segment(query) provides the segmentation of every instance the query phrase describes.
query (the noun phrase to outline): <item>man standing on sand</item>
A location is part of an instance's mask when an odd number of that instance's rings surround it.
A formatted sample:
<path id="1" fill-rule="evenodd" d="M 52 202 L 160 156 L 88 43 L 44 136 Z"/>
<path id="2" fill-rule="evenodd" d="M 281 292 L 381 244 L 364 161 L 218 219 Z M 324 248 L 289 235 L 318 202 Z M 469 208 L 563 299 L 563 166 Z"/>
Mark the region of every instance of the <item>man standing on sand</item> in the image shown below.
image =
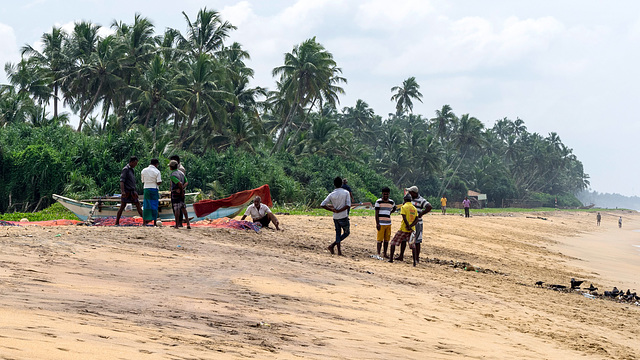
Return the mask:
<path id="1" fill-rule="evenodd" d="M 350 193 L 342 187 L 344 183 L 340 177 L 336 177 L 334 180 L 334 191 L 329 194 L 321 204 L 321 206 L 325 209 L 333 212 L 333 217 L 336 235 L 336 239 L 327 249 L 334 255 L 334 247 L 337 247 L 338 255 L 342 255 L 341 248 L 341 243 L 350 233 L 350 224 L 348 214 L 351 204 Z"/>
<path id="2" fill-rule="evenodd" d="M 465 198 L 462 203 L 463 203 L 463 205 L 465 213 L 465 217 L 468 218 L 470 217 L 469 211 L 470 207 L 470 201 L 467 196 Z"/>
<path id="3" fill-rule="evenodd" d="M 272 221 L 277 231 L 279 229 L 279 221 L 271 211 L 267 205 L 261 203 L 261 196 L 256 196 L 252 204 L 248 206 L 241 220 L 245 220 L 245 218 L 249 215 L 251 216 L 254 223 L 260 223 L 262 227 L 268 228 L 269 223 Z"/>
<path id="4" fill-rule="evenodd" d="M 400 211 L 402 218 L 402 222 L 400 228 L 396 233 L 394 237 L 390 242 L 390 253 L 388 262 L 393 263 L 394 261 L 393 257 L 396 245 L 401 245 L 401 255 L 396 260 L 404 261 L 402 256 L 404 248 L 406 248 L 406 244 L 410 237 L 412 232 L 414 231 L 413 228 L 417 221 L 417 210 L 411 202 L 413 197 L 409 194 L 405 194 L 404 201 Z M 415 264 L 415 258 L 414 260 L 414 266 Z"/>
<path id="5" fill-rule="evenodd" d="M 180 160 L 180 159 L 179 155 L 171 155 L 169 159 L 177 162 L 177 170 L 179 170 L 184 175 L 184 179 L 183 188 L 185 191 L 184 193 L 186 194 L 186 188 L 189 184 L 188 180 L 186 176 L 186 170 L 182 164 Z M 184 219 L 185 223 L 188 219 L 188 215 L 187 214 Z"/>
<path id="6" fill-rule="evenodd" d="M 620 215 L 618 222 L 619 228 L 623 227 L 622 226 L 622 218 Z"/>
<path id="7" fill-rule="evenodd" d="M 116 216 L 115 226 L 118 226 L 123 211 L 128 203 L 134 204 L 140 217 L 143 216 L 141 207 L 139 201 L 139 196 L 136 190 L 136 180 L 134 170 L 133 170 L 138 163 L 138 158 L 135 156 L 131 156 L 129 162 L 122 170 L 120 178 L 121 204 Z"/>
<path id="8" fill-rule="evenodd" d="M 446 194 L 443 194 L 443 195 L 440 200 L 441 204 L 441 208 L 443 216 L 444 215 L 446 215 L 446 209 L 447 201 Z"/>
<path id="9" fill-rule="evenodd" d="M 154 226 L 156 226 L 157 217 L 158 217 L 159 199 L 159 186 L 162 182 L 161 173 L 158 169 L 159 163 L 158 159 L 155 158 L 150 161 L 150 165 L 141 171 L 141 178 L 144 185 L 143 216 L 143 224 L 145 225 L 152 221 Z"/>
<path id="10" fill-rule="evenodd" d="M 597 226 L 600 226 L 601 220 L 601 215 L 599 211 L 597 214 Z"/>
<path id="11" fill-rule="evenodd" d="M 422 216 L 430 212 L 432 208 L 431 204 L 425 199 L 419 195 L 419 191 L 417 186 L 413 186 L 407 189 L 406 189 L 412 198 L 412 203 L 417 210 L 418 217 L 415 226 L 415 231 L 414 236 L 415 242 L 412 250 L 414 253 L 414 263 L 419 263 L 419 257 L 421 248 L 421 244 L 423 240 L 423 221 Z M 401 250 L 401 258 L 403 254 Z"/>
<path id="12" fill-rule="evenodd" d="M 390 190 L 388 187 L 384 187 L 381 191 L 383 196 L 375 202 L 375 217 L 377 233 L 377 255 L 380 256 L 383 243 L 384 243 L 384 249 L 383 254 L 384 258 L 388 258 L 387 252 L 390 239 L 391 229 L 391 219 L 390 215 L 396 210 L 395 202 L 389 198 L 390 194 Z"/>
<path id="13" fill-rule="evenodd" d="M 172 207 L 175 219 L 175 229 L 182 227 L 183 216 L 187 225 L 187 229 L 191 229 L 185 202 L 185 190 L 186 178 L 183 172 L 179 170 L 179 165 L 177 161 L 171 160 L 169 163 L 169 167 L 172 172 L 170 176 L 171 188 L 170 186 L 171 194 L 171 199 Z"/>

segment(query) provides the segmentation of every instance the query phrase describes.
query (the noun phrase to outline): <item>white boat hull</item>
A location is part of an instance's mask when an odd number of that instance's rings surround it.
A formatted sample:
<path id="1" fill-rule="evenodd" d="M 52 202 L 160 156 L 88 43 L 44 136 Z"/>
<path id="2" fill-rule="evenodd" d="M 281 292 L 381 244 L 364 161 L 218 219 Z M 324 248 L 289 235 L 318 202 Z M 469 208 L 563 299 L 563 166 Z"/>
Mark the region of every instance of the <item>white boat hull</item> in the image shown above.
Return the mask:
<path id="1" fill-rule="evenodd" d="M 53 194 L 53 199 L 61 203 L 66 208 L 75 214 L 81 221 L 86 221 L 90 214 L 94 204 L 80 201 Z M 197 221 L 205 219 L 215 219 L 223 217 L 227 217 L 231 218 L 237 215 L 243 210 L 244 206 L 226 208 L 222 208 L 204 217 L 199 218 L 195 216 L 195 212 L 193 208 L 193 204 L 187 204 L 186 206 L 189 217 L 194 219 L 191 221 Z M 115 217 L 119 209 L 120 205 L 107 205 L 103 204 L 99 209 L 97 206 L 92 218 Z M 163 206 L 159 208 L 158 219 L 165 221 L 170 221 L 175 219 L 171 206 L 167 207 Z M 133 217 L 139 215 L 135 206 L 130 211 L 124 210 L 121 216 Z"/>

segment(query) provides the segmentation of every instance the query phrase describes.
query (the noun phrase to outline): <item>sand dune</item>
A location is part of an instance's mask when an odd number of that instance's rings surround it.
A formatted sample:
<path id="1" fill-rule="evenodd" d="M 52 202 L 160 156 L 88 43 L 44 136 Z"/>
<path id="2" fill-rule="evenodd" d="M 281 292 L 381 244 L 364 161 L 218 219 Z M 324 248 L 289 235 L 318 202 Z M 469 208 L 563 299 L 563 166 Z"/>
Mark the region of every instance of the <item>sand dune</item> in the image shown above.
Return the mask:
<path id="1" fill-rule="evenodd" d="M 370 257 L 376 247 L 373 217 L 352 217 L 352 234 L 343 245 L 344 257 L 330 256 L 325 249 L 334 235 L 331 217 L 281 216 L 284 232 L 266 230 L 256 233 L 222 229 L 119 228 L 77 227 L 41 228 L 0 228 L 0 359 L 357 359 L 547 358 L 640 359 L 640 306 L 584 297 L 578 292 L 564 293 L 534 286 L 535 281 L 568 285 L 571 276 L 603 289 L 619 286 L 637 287 L 638 256 L 631 245 L 640 234 L 634 231 L 640 218 L 634 213 L 611 213 L 597 229 L 593 213 L 558 213 L 462 217 L 431 214 L 426 218 L 423 262 L 415 268 L 408 262 L 391 264 Z M 467 263 L 493 272 L 475 272 L 436 263 L 433 258 Z M 615 219 L 622 214 L 626 227 L 618 229 Z M 395 216 L 393 230 L 397 229 L 400 219 Z"/>

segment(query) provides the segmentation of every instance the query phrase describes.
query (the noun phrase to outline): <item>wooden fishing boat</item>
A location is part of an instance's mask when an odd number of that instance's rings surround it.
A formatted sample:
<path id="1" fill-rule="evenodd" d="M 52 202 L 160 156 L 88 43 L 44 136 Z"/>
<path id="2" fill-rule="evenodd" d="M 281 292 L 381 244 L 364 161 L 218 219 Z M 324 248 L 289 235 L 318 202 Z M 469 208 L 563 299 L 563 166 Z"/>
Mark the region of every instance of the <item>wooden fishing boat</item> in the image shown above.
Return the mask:
<path id="1" fill-rule="evenodd" d="M 116 197 L 97 198 L 84 200 L 76 200 L 59 195 L 53 193 L 52 197 L 66 208 L 75 214 L 80 220 L 85 221 L 91 216 L 91 218 L 112 217 L 116 217 L 120 204 L 120 199 Z M 187 203 L 186 206 L 188 214 L 192 221 L 197 221 L 205 219 L 215 219 L 223 217 L 227 217 L 231 218 L 238 215 L 244 208 L 239 206 L 220 208 L 215 211 L 205 216 L 197 217 L 194 210 L 193 203 Z M 160 199 L 160 205 L 158 209 L 158 220 L 171 220 L 175 219 L 172 209 L 170 199 Z M 121 216 L 133 217 L 139 215 L 135 206 L 127 206 Z M 196 195 L 199 193 L 188 193 L 187 196 L 192 195 Z M 141 205 L 143 199 L 140 199 Z"/>
<path id="2" fill-rule="evenodd" d="M 232 218 L 243 212 L 256 196 L 261 196 L 263 203 L 270 207 L 273 205 L 270 194 L 270 189 L 267 184 L 255 189 L 242 191 L 231 195 L 227 198 L 214 200 L 202 200 L 195 203 L 187 203 L 186 206 L 189 217 L 194 221 L 209 219 L 216 219 L 224 217 Z M 85 221 L 89 218 L 110 217 L 116 216 L 120 206 L 120 197 L 103 197 L 84 200 L 75 200 L 53 193 L 53 198 L 75 214 L 80 220 Z M 162 197 L 170 193 L 161 191 L 161 197 L 159 201 L 158 220 L 175 220 L 172 208 L 170 198 Z M 139 216 L 134 206 L 127 206 L 121 215 L 130 217 Z M 186 199 L 193 198 L 200 193 L 186 193 Z M 140 203 L 144 201 L 141 196 Z"/>

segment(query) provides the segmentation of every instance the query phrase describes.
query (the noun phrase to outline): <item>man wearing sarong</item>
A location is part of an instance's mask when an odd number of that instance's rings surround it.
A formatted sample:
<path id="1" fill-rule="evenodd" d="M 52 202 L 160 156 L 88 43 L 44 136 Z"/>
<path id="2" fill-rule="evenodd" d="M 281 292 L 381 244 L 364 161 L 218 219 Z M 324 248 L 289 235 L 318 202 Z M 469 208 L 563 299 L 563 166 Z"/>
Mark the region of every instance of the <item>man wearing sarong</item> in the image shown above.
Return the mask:
<path id="1" fill-rule="evenodd" d="M 415 225 L 414 242 L 412 247 L 412 252 L 414 256 L 414 262 L 419 263 L 420 254 L 421 248 L 421 244 L 423 240 L 423 216 L 432 210 L 432 206 L 426 199 L 419 195 L 419 190 L 417 186 L 413 186 L 406 189 L 412 197 L 412 204 L 416 207 L 418 214 L 418 220 Z M 400 257 L 404 256 L 402 251 L 401 251 Z"/>
<path id="2" fill-rule="evenodd" d="M 186 190 L 188 183 L 188 181 L 186 177 L 186 170 L 182 164 L 179 155 L 171 155 L 169 159 L 177 162 L 177 170 L 179 170 L 185 177 L 185 181 L 183 184 L 183 189 L 185 194 L 186 194 Z M 185 214 L 184 221 L 186 222 L 188 218 L 187 214 L 186 216 Z"/>
<path id="3" fill-rule="evenodd" d="M 135 156 L 131 156 L 129 162 L 122 170 L 120 178 L 121 204 L 116 216 L 115 226 L 118 226 L 123 211 L 128 203 L 134 204 L 140 217 L 143 216 L 141 207 L 139 201 L 139 197 L 136 191 L 136 180 L 134 170 L 133 170 L 138 163 L 138 158 Z"/>
<path id="4" fill-rule="evenodd" d="M 412 197 L 409 193 L 404 196 L 404 202 L 401 208 L 400 212 L 402 216 L 402 222 L 400 228 L 390 243 L 390 253 L 388 262 L 392 263 L 394 260 L 393 256 L 395 251 L 396 246 L 400 245 L 404 248 L 406 247 L 406 243 L 409 239 L 414 230 L 414 227 L 417 222 L 418 218 L 417 210 L 412 203 Z M 402 261 L 403 258 L 396 259 Z"/>
<path id="5" fill-rule="evenodd" d="M 183 216 L 187 225 L 187 229 L 191 229 L 185 202 L 185 185 L 187 181 L 185 174 L 179 170 L 179 163 L 175 160 L 171 160 L 169 163 L 169 167 L 172 172 L 170 176 L 171 186 L 171 199 L 172 207 L 175 219 L 175 229 L 182 227 Z"/>
<path id="6" fill-rule="evenodd" d="M 157 216 L 158 218 L 159 196 L 158 186 L 162 183 L 161 173 L 157 168 L 159 165 L 159 160 L 155 158 L 150 161 L 150 165 L 146 168 L 142 170 L 141 175 L 142 181 L 144 185 L 143 216 L 143 224 L 146 225 L 153 220 L 153 225 L 156 226 Z"/>
<path id="7" fill-rule="evenodd" d="M 277 231 L 279 229 L 279 221 L 271 211 L 267 205 L 261 203 L 261 196 L 256 196 L 252 204 L 248 206 L 244 214 L 240 220 L 244 220 L 247 216 L 251 216 L 253 223 L 260 223 L 263 227 L 267 227 L 272 221 Z"/>

